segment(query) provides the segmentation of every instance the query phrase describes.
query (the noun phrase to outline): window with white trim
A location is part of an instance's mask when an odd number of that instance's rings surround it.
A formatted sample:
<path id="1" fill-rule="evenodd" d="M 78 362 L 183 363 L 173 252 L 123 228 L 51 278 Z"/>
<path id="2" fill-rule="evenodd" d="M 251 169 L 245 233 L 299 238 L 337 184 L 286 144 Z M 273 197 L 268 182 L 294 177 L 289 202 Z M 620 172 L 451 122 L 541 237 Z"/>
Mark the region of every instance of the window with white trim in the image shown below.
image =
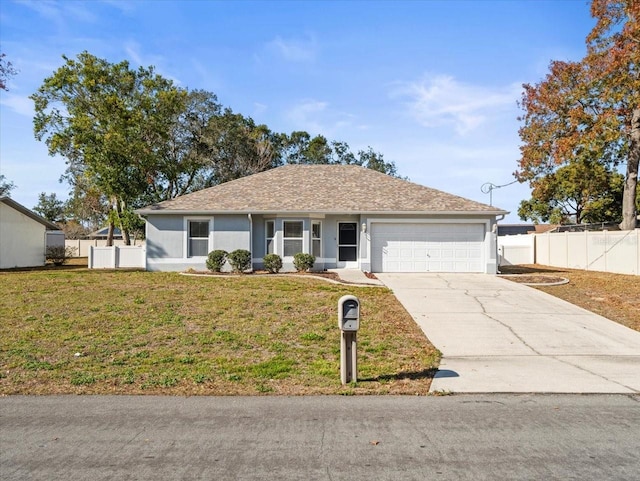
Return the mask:
<path id="1" fill-rule="evenodd" d="M 321 257 L 321 222 L 313 222 L 311 232 L 311 254 L 317 258 Z"/>
<path id="2" fill-rule="evenodd" d="M 265 222 L 266 246 L 266 254 L 275 254 L 275 245 L 274 241 L 275 231 L 275 222 L 272 220 L 270 220 Z"/>
<path id="3" fill-rule="evenodd" d="M 199 257 L 208 255 L 209 245 L 209 220 L 188 220 L 188 246 L 187 257 Z"/>
<path id="4" fill-rule="evenodd" d="M 283 221 L 283 257 L 292 257 L 297 253 L 303 252 L 303 221 Z"/>

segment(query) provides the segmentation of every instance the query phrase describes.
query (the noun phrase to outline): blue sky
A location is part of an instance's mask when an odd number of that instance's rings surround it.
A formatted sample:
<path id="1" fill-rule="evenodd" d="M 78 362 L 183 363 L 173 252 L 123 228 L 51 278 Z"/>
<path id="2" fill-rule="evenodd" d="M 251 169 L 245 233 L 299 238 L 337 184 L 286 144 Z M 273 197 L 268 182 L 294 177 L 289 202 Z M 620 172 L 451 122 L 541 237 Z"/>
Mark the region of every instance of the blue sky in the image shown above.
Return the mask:
<path id="1" fill-rule="evenodd" d="M 594 24 L 586 0 L 468 1 L 122 1 L 118 0 L 68 1 L 0 1 L 0 49 L 19 72 L 9 83 L 9 92 L 0 92 L 0 172 L 17 185 L 11 197 L 32 209 L 40 192 L 55 192 L 62 200 L 68 197 L 68 185 L 57 182 L 65 169 L 64 159 L 48 157 L 46 146 L 32 136 L 33 103 L 27 98 L 63 63 L 62 54 L 72 58 L 84 50 L 115 63 L 127 59 L 133 67 L 154 65 L 159 73 L 185 88 L 213 91 L 221 103 L 281 133 L 302 130 L 347 142 L 354 151 L 371 146 L 397 165 L 399 173 L 411 181 L 489 204 L 489 196 L 479 190 L 485 181 L 500 185 L 511 182 L 519 159 L 518 106 L 522 83 L 535 83 L 544 77 L 551 59 L 578 60 L 585 54 L 585 38 Z M 519 201 L 530 196 L 528 186 L 517 184 L 493 191 L 493 204 L 511 212 L 504 222 L 519 222 L 516 213 Z"/>

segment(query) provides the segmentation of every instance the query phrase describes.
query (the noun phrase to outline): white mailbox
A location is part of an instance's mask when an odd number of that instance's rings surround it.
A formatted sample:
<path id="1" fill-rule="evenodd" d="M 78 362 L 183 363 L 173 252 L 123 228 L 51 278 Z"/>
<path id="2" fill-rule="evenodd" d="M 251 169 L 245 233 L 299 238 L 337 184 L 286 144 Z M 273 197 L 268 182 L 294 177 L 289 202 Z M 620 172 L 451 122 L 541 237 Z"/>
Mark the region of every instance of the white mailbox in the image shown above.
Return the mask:
<path id="1" fill-rule="evenodd" d="M 338 326 L 341 331 L 358 331 L 359 327 L 360 313 L 360 303 L 357 297 L 350 295 L 346 295 L 341 297 L 338 303 Z"/>

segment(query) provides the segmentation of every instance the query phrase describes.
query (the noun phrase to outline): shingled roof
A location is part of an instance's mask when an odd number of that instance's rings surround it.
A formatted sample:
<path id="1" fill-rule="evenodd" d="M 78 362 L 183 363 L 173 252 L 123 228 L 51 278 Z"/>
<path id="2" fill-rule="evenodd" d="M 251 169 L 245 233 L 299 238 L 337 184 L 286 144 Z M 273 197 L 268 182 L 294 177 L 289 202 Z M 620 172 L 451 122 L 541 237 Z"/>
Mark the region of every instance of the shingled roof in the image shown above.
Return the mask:
<path id="1" fill-rule="evenodd" d="M 287 165 L 225 183 L 143 208 L 136 211 L 143 215 L 166 213 L 208 214 L 213 213 L 358 213 L 445 213 L 458 214 L 469 213 L 500 214 L 507 213 L 500 209 L 407 181 L 395 178 L 376 171 L 358 166 L 332 165 Z"/>

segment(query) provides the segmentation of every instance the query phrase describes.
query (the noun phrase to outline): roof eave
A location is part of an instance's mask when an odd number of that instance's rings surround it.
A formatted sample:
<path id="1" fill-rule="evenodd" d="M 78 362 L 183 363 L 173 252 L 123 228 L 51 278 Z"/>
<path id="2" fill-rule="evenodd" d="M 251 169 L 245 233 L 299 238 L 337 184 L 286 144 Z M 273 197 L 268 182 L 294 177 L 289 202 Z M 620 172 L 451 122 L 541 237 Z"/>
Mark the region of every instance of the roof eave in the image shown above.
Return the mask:
<path id="1" fill-rule="evenodd" d="M 354 210 L 350 211 L 342 210 L 298 210 L 294 211 L 280 210 L 204 210 L 170 209 L 139 209 L 134 212 L 142 216 L 153 215 L 189 215 L 193 216 L 206 215 L 247 215 L 251 214 L 256 215 L 303 215 L 313 214 L 336 215 L 436 215 L 440 216 L 444 215 L 455 216 L 496 216 L 509 214 L 509 211 L 499 209 L 492 211 L 467 210 L 463 211 L 432 211 L 428 210 L 412 211 L 384 211 L 380 210 L 376 211 Z"/>

